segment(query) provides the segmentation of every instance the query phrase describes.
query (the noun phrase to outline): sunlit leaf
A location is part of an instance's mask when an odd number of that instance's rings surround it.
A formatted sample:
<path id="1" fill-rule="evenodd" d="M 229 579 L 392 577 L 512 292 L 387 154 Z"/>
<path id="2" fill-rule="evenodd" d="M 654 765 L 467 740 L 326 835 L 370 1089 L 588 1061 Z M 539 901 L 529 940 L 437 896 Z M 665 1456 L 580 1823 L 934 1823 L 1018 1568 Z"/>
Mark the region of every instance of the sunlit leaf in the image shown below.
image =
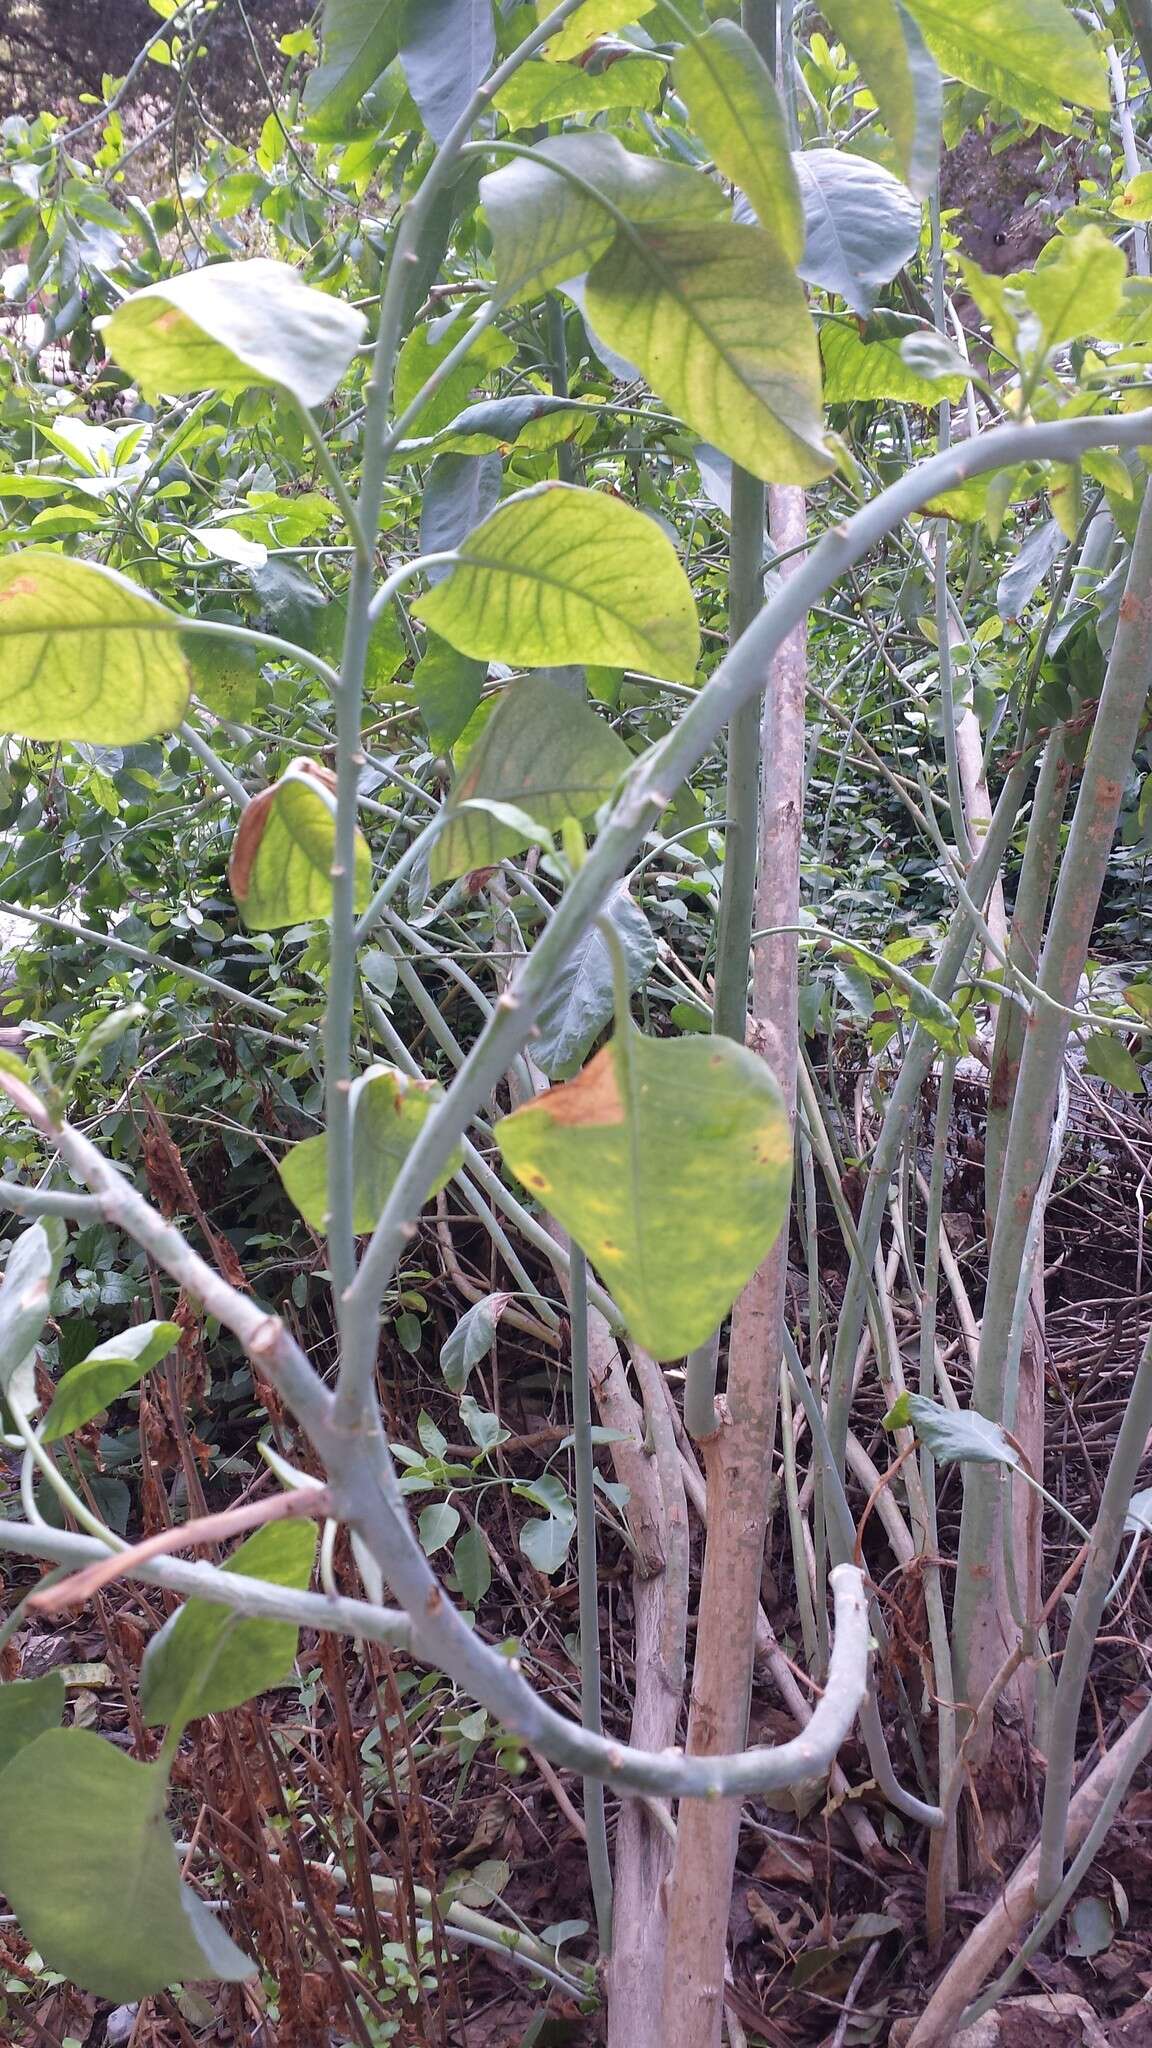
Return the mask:
<path id="1" fill-rule="evenodd" d="M 152 597 L 112 569 L 40 549 L 29 549 L 0 558 L 0 730 L 35 739 L 125 745 L 176 728 L 184 717 L 190 691 L 190 676 L 178 635 L 179 620 Z"/>
<path id="2" fill-rule="evenodd" d="M 149 396 L 214 390 L 231 395 L 256 386 L 279 386 L 291 392 L 304 406 L 318 406 L 330 396 L 361 346 L 368 327 L 365 316 L 347 303 L 309 286 L 291 265 L 258 257 L 249 261 L 210 265 L 163 280 L 131 294 L 101 324 L 108 351 Z"/>
<path id="3" fill-rule="evenodd" d="M 176 1610 L 148 1646 L 141 1668 L 140 1705 L 144 1719 L 151 1724 L 190 1720 L 236 1707 L 287 1678 L 294 1667 L 299 1631 L 292 1623 L 244 1618 L 221 1604 L 192 1599 Z M 316 1524 L 306 1518 L 294 1517 L 259 1528 L 230 1555 L 222 1569 L 286 1588 L 303 1591 L 309 1585 L 317 1542 Z"/>
<path id="4" fill-rule="evenodd" d="M 588 821 L 631 765 L 631 755 L 606 721 L 571 691 L 541 676 L 511 685 L 473 745 L 448 800 L 448 819 L 433 848 L 430 867 L 432 883 L 440 883 L 522 851 L 527 842 L 514 827 L 498 821 L 498 813 L 460 807 L 480 798 L 521 811 L 550 835 L 569 817 Z"/>
<path id="5" fill-rule="evenodd" d="M 744 191 L 762 227 L 793 266 L 800 260 L 804 245 L 804 217 L 784 119 L 770 71 L 748 35 L 735 22 L 721 21 L 677 53 L 673 73 L 674 85 L 686 104 L 695 130 L 725 176 Z"/>
<path id="6" fill-rule="evenodd" d="M 526 62 L 496 95 L 493 103 L 513 130 L 534 126 L 578 112 L 589 114 L 624 107 L 656 108 L 666 76 L 666 65 L 657 58 L 630 56 L 614 62 L 598 73 L 579 65 L 562 66 L 546 61 Z"/>
<path id="7" fill-rule="evenodd" d="M 962 398 L 966 380 L 957 374 L 932 382 L 911 366 L 904 352 L 905 341 L 917 333 L 931 337 L 934 330 L 914 326 L 872 339 L 862 336 L 856 326 L 846 320 L 827 320 L 821 328 L 820 341 L 825 373 L 824 395 L 827 405 L 888 400 L 927 406 L 937 405 L 943 397 Z"/>
<path id="8" fill-rule="evenodd" d="M 399 1173 L 430 1112 L 442 1098 L 442 1090 L 433 1082 L 415 1079 L 390 1066 L 379 1063 L 352 1084 L 354 1227 L 359 1234 L 373 1230 Z M 328 1208 L 327 1167 L 327 1135 L 321 1134 L 294 1145 L 280 1163 L 280 1176 L 294 1204 L 308 1223 L 321 1232 L 326 1227 Z M 462 1163 L 458 1147 L 424 1199 L 445 1185 Z"/>
<path id="9" fill-rule="evenodd" d="M 492 233 L 494 261 L 502 299 L 510 304 L 585 273 L 610 246 L 617 230 L 614 214 L 594 195 L 600 194 L 631 222 L 672 228 L 710 221 L 720 224 L 728 217 L 728 200 L 719 184 L 691 169 L 630 152 L 609 133 L 587 132 L 563 135 L 537 144 L 534 161 L 515 159 L 480 180 L 480 193 Z"/>
<path id="10" fill-rule="evenodd" d="M 673 546 L 656 523 L 615 497 L 558 484 L 543 484 L 507 500 L 466 539 L 454 570 L 413 608 L 441 636 L 464 653 L 527 665 L 595 662 L 640 668 L 670 680 L 692 680 L 699 651 L 699 632 L 690 587 Z"/>
<path id="11" fill-rule="evenodd" d="M 1096 225 L 1090 225 L 1069 236 L 1057 236 L 1045 247 L 1032 270 L 1008 280 L 1020 288 L 1040 327 L 1038 347 L 1045 351 L 1060 343 L 1088 335 L 1104 336 L 1120 308 L 1127 267 L 1124 253 Z"/>
<path id="12" fill-rule="evenodd" d="M 178 1857 L 163 1819 L 167 1780 L 162 1767 L 134 1762 L 102 1737 L 83 1731 L 54 1729 L 21 1750 L 0 1777 L 0 1886 L 45 1965 L 81 1988 L 118 2003 L 137 2000 L 175 1984 L 211 1980 L 232 1982 L 255 1975 L 255 1967 L 233 1944 L 220 1921 L 180 1879 Z"/>
<path id="13" fill-rule="evenodd" d="M 903 0 L 943 69 L 1037 122 L 1063 129 L 1068 126 L 1061 101 L 1107 113 L 1111 105 L 1106 60 L 1082 29 L 1063 0 Z"/>
<path id="14" fill-rule="evenodd" d="M 792 1151 L 788 1119 L 775 1080 L 758 1056 L 724 1037 L 647 1040 L 628 1022 L 578 1077 L 500 1121 L 494 1130 L 504 1161 L 585 1250 L 619 1303 L 633 1337 L 659 1360 L 679 1357 L 710 1336 L 779 1233 L 788 1210 Z"/>
<path id="15" fill-rule="evenodd" d="M 557 61 L 580 56 L 589 45 L 604 33 L 624 27 L 641 19 L 650 11 L 656 0 L 585 0 L 552 36 L 546 47 L 546 55 L 550 60 Z M 536 0 L 537 16 L 543 22 L 554 9 L 554 0 Z"/>
<path id="16" fill-rule="evenodd" d="M 589 274 L 586 289 L 587 317 L 606 342 L 638 365 L 656 393 L 697 432 L 757 476 L 771 481 L 805 483 L 825 474 L 832 464 L 824 443 L 818 343 L 802 289 L 791 266 L 766 234 L 752 226 L 726 225 L 701 230 L 636 228 L 619 236 Z"/>
<path id="17" fill-rule="evenodd" d="M 154 1321 L 136 1325 L 96 1347 L 83 1360 L 69 1370 L 60 1384 L 42 1424 L 43 1441 L 51 1443 L 76 1431 L 140 1381 L 144 1375 L 162 1360 L 180 1339 L 180 1326 L 172 1322 Z"/>
<path id="18" fill-rule="evenodd" d="M 432 437 L 456 418 L 476 387 L 488 373 L 512 361 L 515 352 L 511 343 L 494 328 L 487 328 L 476 339 L 465 358 L 447 376 L 422 409 L 412 431 L 422 437 Z M 442 318 L 415 326 L 404 341 L 398 358 L 394 386 L 394 410 L 398 416 L 405 411 L 462 336 L 465 327 L 459 318 Z"/>
<path id="19" fill-rule="evenodd" d="M 900 158 L 899 167 L 912 191 L 921 197 L 930 190 L 937 173 L 940 145 L 942 87 L 939 72 L 915 25 L 896 0 L 829 0 L 821 11 L 858 66 L 872 94 Z"/>
<path id="20" fill-rule="evenodd" d="M 433 140 L 443 142 L 467 108 L 475 92 L 492 68 L 496 45 L 491 0 L 407 0 L 403 10 L 400 55 L 410 90 Z"/>
<path id="21" fill-rule="evenodd" d="M 332 870 L 335 853 L 335 797 L 328 773 L 303 757 L 292 763 L 280 780 L 251 801 L 243 814 L 234 841 L 229 867 L 230 886 L 245 923 L 250 930 L 272 930 L 332 915 Z M 356 834 L 356 908 L 365 908 L 371 891 L 371 857 L 365 840 Z"/>

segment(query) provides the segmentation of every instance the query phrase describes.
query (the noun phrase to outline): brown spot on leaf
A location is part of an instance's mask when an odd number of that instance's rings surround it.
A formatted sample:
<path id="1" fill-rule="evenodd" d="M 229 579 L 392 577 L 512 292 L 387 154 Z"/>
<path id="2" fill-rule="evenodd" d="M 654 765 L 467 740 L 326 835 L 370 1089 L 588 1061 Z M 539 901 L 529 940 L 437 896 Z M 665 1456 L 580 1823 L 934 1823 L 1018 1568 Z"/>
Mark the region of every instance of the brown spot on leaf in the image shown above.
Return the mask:
<path id="1" fill-rule="evenodd" d="M 39 594 L 40 586 L 36 576 L 24 573 L 14 578 L 0 593 L 0 602 L 6 602 L 20 596 L 35 596 Z"/>
<path id="2" fill-rule="evenodd" d="M 276 788 L 272 787 L 263 791 L 250 802 L 242 815 L 234 840 L 229 863 L 229 880 L 233 895 L 238 903 L 243 904 L 249 894 L 252 871 L 276 795 Z"/>
<path id="3" fill-rule="evenodd" d="M 553 1123 L 567 1127 L 621 1125 L 625 1119 L 616 1073 L 613 1046 L 603 1047 L 574 1080 L 551 1089 L 526 1109 L 529 1114 L 533 1108 L 543 1108 Z"/>

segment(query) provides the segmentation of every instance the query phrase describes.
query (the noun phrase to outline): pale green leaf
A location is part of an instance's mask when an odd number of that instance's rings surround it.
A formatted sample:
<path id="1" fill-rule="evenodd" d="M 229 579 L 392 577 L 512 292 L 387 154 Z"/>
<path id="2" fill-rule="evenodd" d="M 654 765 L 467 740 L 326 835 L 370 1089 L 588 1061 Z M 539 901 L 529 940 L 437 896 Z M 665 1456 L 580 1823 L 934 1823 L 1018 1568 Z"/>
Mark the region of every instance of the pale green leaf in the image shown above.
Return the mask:
<path id="1" fill-rule="evenodd" d="M 49 1444 L 69 1435 L 109 1407 L 167 1355 L 180 1338 L 180 1327 L 172 1322 L 154 1321 L 135 1325 L 98 1346 L 67 1372 L 56 1392 L 42 1425 L 42 1439 Z"/>
<path id="2" fill-rule="evenodd" d="M 99 1736 L 83 1731 L 53 1729 L 22 1749 L 0 1777 L 0 1882 L 25 1935 L 48 1967 L 83 1989 L 115 2002 L 136 2001 L 175 1984 L 206 1981 L 237 1981 L 256 1972 L 198 1896 L 181 1883 L 175 1848 L 162 1819 L 167 1779 L 162 1767 L 135 1762 Z"/>
<path id="3" fill-rule="evenodd" d="M 465 1313 L 441 1348 L 439 1362 L 447 1386 L 455 1393 L 463 1393 L 472 1370 L 491 1352 L 501 1317 L 511 1298 L 507 1293 L 491 1293 L 472 1305 Z"/>
<path id="4" fill-rule="evenodd" d="M 1103 52 L 1095 47 L 1062 0 L 903 0 L 943 70 L 1003 102 L 1030 119 L 1063 129 L 1067 126 L 1061 101 L 1108 113 L 1110 106 L 1109 78 Z"/>
<path id="5" fill-rule="evenodd" d="M 1127 267 L 1124 254 L 1096 225 L 1089 225 L 1070 236 L 1057 236 L 1048 244 L 1032 270 L 1012 277 L 1008 283 L 1021 290 L 1040 327 L 1039 350 L 1046 351 L 1060 343 L 1088 335 L 1102 335 L 1120 308 Z"/>
<path id="6" fill-rule="evenodd" d="M 620 1305 L 632 1336 L 659 1360 L 678 1358 L 709 1337 L 780 1232 L 788 1211 L 792 1153 L 788 1120 L 778 1088 L 765 1064 L 749 1050 L 721 1037 L 648 1040 L 627 1023 L 574 1081 L 555 1088 L 494 1126 L 505 1163 L 586 1251 Z"/>
<path id="7" fill-rule="evenodd" d="M 498 810 L 460 809 L 478 799 L 527 814 L 527 821 L 551 835 L 570 817 L 587 822 L 631 766 L 631 754 L 604 719 L 562 685 L 540 676 L 510 686 L 470 751 L 446 805 L 447 820 L 432 850 L 430 876 L 435 885 L 475 869 L 492 866 L 530 843 L 511 821 L 502 821 Z"/>
<path id="8" fill-rule="evenodd" d="M 425 437 L 432 437 L 456 418 L 485 374 L 512 361 L 515 351 L 509 340 L 492 327 L 481 332 L 463 362 L 451 371 L 423 408 L 414 431 Z M 394 410 L 398 417 L 405 411 L 462 336 L 464 329 L 459 318 L 436 320 L 414 327 L 404 342 L 398 358 L 394 386 Z"/>
<path id="9" fill-rule="evenodd" d="M 352 1085 L 350 1100 L 353 1134 L 353 1226 L 359 1234 L 374 1229 L 397 1177 L 430 1112 L 443 1097 L 438 1084 L 410 1077 L 389 1065 L 374 1065 Z M 328 1215 L 327 1136 L 322 1134 L 294 1145 L 280 1163 L 280 1175 L 287 1192 L 305 1220 L 320 1232 L 325 1229 Z M 461 1157 L 458 1147 L 424 1199 L 436 1192 L 460 1169 Z"/>
<path id="10" fill-rule="evenodd" d="M 287 1678 L 292 1672 L 298 1645 L 298 1630 L 292 1623 L 246 1618 L 220 1604 L 192 1599 L 176 1610 L 148 1646 L 141 1668 L 140 1707 L 148 1724 L 189 1721 L 236 1707 Z M 259 1528 L 230 1555 L 222 1569 L 288 1589 L 306 1590 L 312 1573 L 317 1540 L 316 1524 L 307 1518 L 294 1517 Z"/>
<path id="11" fill-rule="evenodd" d="M 408 452 L 424 451 L 473 455 L 504 452 L 514 446 L 526 451 L 543 451 L 590 430 L 595 418 L 595 409 L 562 398 L 536 393 L 481 400 L 468 407 L 428 439 L 405 444 Z"/>
<path id="12" fill-rule="evenodd" d="M 1111 205 L 1111 212 L 1122 219 L 1137 222 L 1147 222 L 1152 220 L 1152 172 L 1138 172 L 1129 180 Z"/>
<path id="13" fill-rule="evenodd" d="M 665 77 L 665 64 L 657 58 L 630 56 L 614 62 L 598 73 L 579 65 L 560 65 L 546 61 L 527 62 L 497 93 L 493 103 L 514 131 L 577 113 L 593 113 L 628 107 L 654 109 L 659 101 Z"/>
<path id="14" fill-rule="evenodd" d="M 478 1526 L 470 1526 L 460 1537 L 453 1550 L 453 1567 L 462 1597 L 470 1607 L 475 1608 L 488 1592 L 492 1582 L 492 1564 L 483 1534 Z"/>
<path id="15" fill-rule="evenodd" d="M 48 1227 L 38 1221 L 28 1226 L 10 1247 L 0 1283 L 0 1394 L 18 1389 L 22 1404 L 36 1405 L 32 1379 L 33 1351 L 46 1321 L 65 1239 L 59 1225 Z"/>
<path id="16" fill-rule="evenodd" d="M 792 268 L 766 234 L 754 226 L 726 225 L 704 229 L 634 229 L 619 235 L 588 276 L 585 302 L 591 323 L 608 344 L 638 366 L 659 396 L 700 435 L 761 479 L 808 484 L 833 466 L 824 442 L 818 343 L 802 289 Z"/>
<path id="17" fill-rule="evenodd" d="M 922 335 L 931 339 L 935 331 L 918 325 L 903 325 L 891 333 L 868 337 L 847 321 L 826 321 L 821 329 L 820 340 L 825 376 L 824 394 L 827 405 L 892 400 L 926 407 L 939 404 L 941 397 L 962 398 L 966 379 L 954 374 L 935 381 L 919 374 L 904 352 L 907 342 Z"/>
<path id="18" fill-rule="evenodd" d="M 335 853 L 335 797 L 321 771 L 305 758 L 292 763 L 280 780 L 251 801 L 242 816 L 235 837 L 229 867 L 230 886 L 245 923 L 250 930 L 272 930 L 332 915 L 332 870 Z M 356 908 L 365 909 L 371 892 L 371 856 L 366 842 L 356 833 Z"/>
<path id="19" fill-rule="evenodd" d="M 727 219 L 729 208 L 724 192 L 716 182 L 691 169 L 627 151 L 615 136 L 602 131 L 566 134 L 537 144 L 534 160 L 515 159 L 480 180 L 481 197 L 492 233 L 494 261 L 502 299 L 510 304 L 585 273 L 609 247 L 616 232 L 616 219 L 599 195 L 631 222 L 670 227 Z"/>
<path id="20" fill-rule="evenodd" d="M 691 681 L 699 654 L 699 631 L 690 587 L 671 542 L 654 522 L 613 496 L 559 484 L 543 484 L 509 499 L 467 537 L 452 573 L 417 602 L 413 609 L 442 637 L 463 653 L 526 665 L 594 662 L 638 668 L 670 680 Z"/>
<path id="21" fill-rule="evenodd" d="M 260 257 L 249 261 L 206 266 L 150 285 L 126 298 L 101 324 L 107 350 L 149 397 L 214 390 L 230 396 L 260 385 L 285 388 L 306 407 L 321 405 L 332 393 L 362 345 L 368 326 L 364 315 L 346 303 L 308 285 L 292 266 Z"/>
<path id="22" fill-rule="evenodd" d="M 651 11 L 656 0 L 585 0 L 552 37 L 546 47 L 545 55 L 554 62 L 581 56 L 591 43 L 604 34 L 627 26 L 640 20 Z M 543 21 L 554 11 L 554 0 L 536 0 L 538 20 Z"/>
<path id="23" fill-rule="evenodd" d="M 725 176 L 743 191 L 764 229 L 791 265 L 798 263 L 804 248 L 804 217 L 785 124 L 772 75 L 749 36 L 735 22 L 721 21 L 678 52 L 673 69 L 674 86 L 686 103 L 695 130 Z"/>
<path id="24" fill-rule="evenodd" d="M 798 274 L 808 282 L 845 299 L 855 311 L 867 317 L 879 292 L 918 251 L 921 233 L 921 205 L 907 187 L 882 166 L 846 150 L 816 149 L 797 153 L 794 159 L 804 207 L 807 240 Z"/>
<path id="25" fill-rule="evenodd" d="M 0 730 L 39 740 L 71 740 L 99 744 L 128 744 L 175 728 L 185 715 L 191 678 L 178 638 L 179 618 L 114 570 L 37 548 L 0 558 Z"/>

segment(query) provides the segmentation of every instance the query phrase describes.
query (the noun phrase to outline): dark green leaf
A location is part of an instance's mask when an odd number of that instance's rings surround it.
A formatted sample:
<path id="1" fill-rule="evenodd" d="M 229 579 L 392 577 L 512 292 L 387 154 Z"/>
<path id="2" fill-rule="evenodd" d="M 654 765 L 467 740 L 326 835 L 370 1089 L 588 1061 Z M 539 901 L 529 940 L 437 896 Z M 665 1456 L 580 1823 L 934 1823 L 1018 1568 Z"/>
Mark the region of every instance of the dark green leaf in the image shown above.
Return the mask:
<path id="1" fill-rule="evenodd" d="M 148 1646 L 141 1669 L 140 1702 L 143 1718 L 151 1724 L 190 1720 L 236 1707 L 290 1676 L 297 1652 L 298 1630 L 289 1623 L 242 1618 L 224 1606 L 193 1599 L 177 1610 Z M 298 1517 L 266 1525 L 251 1535 L 230 1557 L 222 1569 L 297 1590 L 307 1589 L 315 1556 L 317 1533 L 314 1522 Z"/>
<path id="2" fill-rule="evenodd" d="M 492 69 L 496 46 L 491 0 L 405 0 L 399 52 L 410 90 L 433 140 L 443 142 L 467 108 L 476 90 Z"/>

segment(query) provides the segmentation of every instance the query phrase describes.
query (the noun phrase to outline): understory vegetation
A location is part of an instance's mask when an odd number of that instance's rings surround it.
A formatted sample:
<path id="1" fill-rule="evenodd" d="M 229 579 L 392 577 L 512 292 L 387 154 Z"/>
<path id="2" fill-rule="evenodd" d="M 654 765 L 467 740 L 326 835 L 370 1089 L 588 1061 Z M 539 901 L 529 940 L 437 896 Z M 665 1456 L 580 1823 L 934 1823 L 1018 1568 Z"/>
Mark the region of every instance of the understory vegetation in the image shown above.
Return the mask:
<path id="1" fill-rule="evenodd" d="M 168 0 L 103 14 L 25 3 L 0 32 L 0 1375 L 0 2040 L 40 2047 L 689 2048 L 952 2041 L 1134 2044 L 1152 2038 L 1149 1196 L 1152 932 L 1152 5 L 1020 0 L 325 0 L 321 8 Z"/>

